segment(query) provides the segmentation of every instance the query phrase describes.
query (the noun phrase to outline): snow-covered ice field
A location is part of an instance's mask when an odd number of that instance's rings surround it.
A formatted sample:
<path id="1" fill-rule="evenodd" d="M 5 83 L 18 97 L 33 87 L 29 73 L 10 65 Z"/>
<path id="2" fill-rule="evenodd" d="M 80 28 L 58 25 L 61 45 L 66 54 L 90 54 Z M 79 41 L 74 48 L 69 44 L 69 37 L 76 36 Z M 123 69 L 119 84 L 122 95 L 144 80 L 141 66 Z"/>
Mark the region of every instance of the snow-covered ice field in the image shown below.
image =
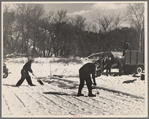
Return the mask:
<path id="1" fill-rule="evenodd" d="M 74 80 L 79 82 L 79 77 L 78 71 L 80 67 L 84 64 L 88 62 L 93 62 L 90 60 L 82 59 L 78 59 L 79 63 L 72 61 L 75 59 L 49 58 L 36 58 L 35 57 L 34 62 L 32 65 L 32 69 L 36 77 L 46 77 L 54 75 L 62 76 L 69 80 Z M 107 88 L 124 92 L 138 96 L 145 97 L 147 86 L 147 81 L 142 81 L 140 78 L 140 76 L 133 77 L 133 74 L 128 74 L 130 75 L 114 76 L 109 76 L 103 75 L 99 77 L 96 78 L 97 84 L 99 86 Z M 19 77 L 21 77 L 20 71 L 27 60 L 27 58 L 17 58 L 13 59 L 9 59 L 6 64 L 9 70 L 12 74 L 9 75 L 11 75 Z M 117 73 L 118 73 L 118 69 L 112 69 L 112 72 Z M 134 82 L 127 83 L 127 81 L 131 81 L 129 80 L 134 80 Z M 62 61 L 64 62 L 61 62 Z"/>
<path id="2" fill-rule="evenodd" d="M 21 77 L 21 70 L 23 66 L 28 60 L 25 58 L 16 58 L 14 59 L 9 59 L 6 63 L 7 67 L 11 73 L 7 78 L 2 81 L 3 98 L 4 102 L 2 110 L 3 110 L 3 115 L 8 116 L 14 115 L 15 116 L 19 116 L 23 115 L 30 116 L 36 116 L 37 112 L 41 112 L 37 115 L 41 116 L 54 115 L 69 115 L 76 116 L 74 115 L 85 117 L 85 115 L 89 115 L 87 117 L 95 115 L 118 115 L 116 116 L 122 115 L 141 116 L 145 116 L 147 112 L 147 106 L 146 108 L 147 102 L 147 80 L 142 81 L 139 76 L 133 77 L 132 73 L 131 75 L 114 76 L 109 76 L 103 75 L 99 77 L 96 77 L 97 86 L 92 88 L 94 94 L 100 93 L 94 98 L 86 97 L 88 92 L 85 85 L 82 91 L 85 95 L 85 97 L 76 97 L 77 92 L 79 84 L 79 77 L 78 71 L 81 66 L 86 63 L 91 61 L 84 59 L 80 59 L 76 60 L 72 59 L 51 58 L 36 58 L 32 66 L 32 70 L 37 77 L 35 77 L 31 75 L 33 83 L 37 86 L 33 87 L 28 86 L 27 82 L 25 80 L 22 85 L 18 88 L 13 87 Z M 43 86 L 36 82 L 38 76 L 44 83 Z M 18 109 L 23 110 L 28 109 L 29 113 L 25 112 L 20 114 Z M 20 108 L 18 100 L 22 102 L 25 108 Z M 13 93 L 10 101 L 8 92 Z M 118 69 L 112 69 L 112 73 L 118 72 Z M 43 108 L 37 108 L 36 106 L 42 107 Z M 30 99 L 30 104 L 27 103 Z M 52 109 L 47 107 L 52 106 Z M 61 77 L 55 77 L 57 76 L 63 76 Z M 15 113 L 13 110 L 16 109 Z M 49 110 L 48 113 L 45 111 Z M 24 95 L 26 97 L 21 97 Z M 12 104 L 15 102 L 17 104 Z M 34 109 L 33 111 L 29 109 Z M 33 105 L 36 105 L 34 108 Z M 27 100 L 27 96 L 29 96 Z M 92 108 L 92 110 L 89 109 Z"/>

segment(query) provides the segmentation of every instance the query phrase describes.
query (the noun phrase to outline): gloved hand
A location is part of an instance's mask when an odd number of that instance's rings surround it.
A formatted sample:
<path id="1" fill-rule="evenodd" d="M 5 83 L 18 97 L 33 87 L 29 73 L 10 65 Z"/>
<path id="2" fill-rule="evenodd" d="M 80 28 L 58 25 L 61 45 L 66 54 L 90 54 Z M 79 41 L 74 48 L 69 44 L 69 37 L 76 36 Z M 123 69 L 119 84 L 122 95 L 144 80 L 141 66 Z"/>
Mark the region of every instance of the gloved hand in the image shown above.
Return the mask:
<path id="1" fill-rule="evenodd" d="M 33 72 L 32 71 L 32 75 L 35 76 Z"/>

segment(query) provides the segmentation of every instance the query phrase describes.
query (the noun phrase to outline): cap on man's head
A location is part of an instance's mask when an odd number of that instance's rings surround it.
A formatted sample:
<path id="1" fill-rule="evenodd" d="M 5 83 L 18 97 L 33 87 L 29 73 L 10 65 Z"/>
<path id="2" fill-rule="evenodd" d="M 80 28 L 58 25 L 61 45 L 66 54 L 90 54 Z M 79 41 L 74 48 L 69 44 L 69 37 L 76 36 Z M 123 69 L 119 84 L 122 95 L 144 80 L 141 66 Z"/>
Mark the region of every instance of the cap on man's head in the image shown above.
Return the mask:
<path id="1" fill-rule="evenodd" d="M 28 57 L 28 61 L 34 61 L 34 58 L 30 56 Z"/>

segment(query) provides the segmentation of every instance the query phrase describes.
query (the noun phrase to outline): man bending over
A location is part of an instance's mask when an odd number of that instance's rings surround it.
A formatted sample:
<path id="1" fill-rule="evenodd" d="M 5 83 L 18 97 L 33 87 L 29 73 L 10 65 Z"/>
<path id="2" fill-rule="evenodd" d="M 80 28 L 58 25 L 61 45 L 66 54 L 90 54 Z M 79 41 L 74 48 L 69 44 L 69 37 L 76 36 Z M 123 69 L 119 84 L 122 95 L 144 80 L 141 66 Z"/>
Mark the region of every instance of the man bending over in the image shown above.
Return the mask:
<path id="1" fill-rule="evenodd" d="M 88 63 L 84 65 L 79 69 L 79 73 L 80 83 L 77 96 L 85 96 L 81 93 L 83 86 L 84 88 L 84 82 L 85 80 L 87 85 L 88 91 L 88 96 L 93 97 L 97 96 L 93 94 L 92 93 L 92 84 L 96 86 L 95 75 L 95 70 L 98 65 L 99 65 L 98 61 L 94 62 L 96 63 Z M 92 74 L 93 84 L 92 82 L 90 74 Z"/>

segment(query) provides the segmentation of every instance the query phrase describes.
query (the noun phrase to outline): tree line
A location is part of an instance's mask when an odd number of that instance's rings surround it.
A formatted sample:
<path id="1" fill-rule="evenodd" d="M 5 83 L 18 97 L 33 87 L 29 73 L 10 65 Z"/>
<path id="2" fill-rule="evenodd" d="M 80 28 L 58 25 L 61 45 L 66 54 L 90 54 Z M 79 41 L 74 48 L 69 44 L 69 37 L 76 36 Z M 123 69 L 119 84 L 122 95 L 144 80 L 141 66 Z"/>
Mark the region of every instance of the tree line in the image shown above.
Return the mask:
<path id="1" fill-rule="evenodd" d="M 130 44 L 132 50 L 143 50 L 144 48 L 144 4 L 140 3 L 136 4 L 128 4 L 126 11 L 127 17 L 120 15 L 122 14 L 114 15 L 102 15 L 98 14 L 93 20 L 93 25 L 85 23 L 87 19 L 80 15 L 72 17 L 68 16 L 66 10 L 60 10 L 55 13 L 51 11 L 47 14 L 45 14 L 44 7 L 42 4 L 15 4 L 16 10 L 11 9 L 7 6 L 4 6 L 3 11 L 3 53 L 4 55 L 12 53 L 20 53 L 28 55 L 33 55 L 46 57 L 57 56 L 65 57 L 72 56 L 76 56 L 85 57 L 91 54 L 96 52 L 113 50 L 122 51 L 123 47 L 123 43 L 127 40 Z M 128 21 L 131 25 L 131 27 L 120 27 L 124 21 Z"/>

